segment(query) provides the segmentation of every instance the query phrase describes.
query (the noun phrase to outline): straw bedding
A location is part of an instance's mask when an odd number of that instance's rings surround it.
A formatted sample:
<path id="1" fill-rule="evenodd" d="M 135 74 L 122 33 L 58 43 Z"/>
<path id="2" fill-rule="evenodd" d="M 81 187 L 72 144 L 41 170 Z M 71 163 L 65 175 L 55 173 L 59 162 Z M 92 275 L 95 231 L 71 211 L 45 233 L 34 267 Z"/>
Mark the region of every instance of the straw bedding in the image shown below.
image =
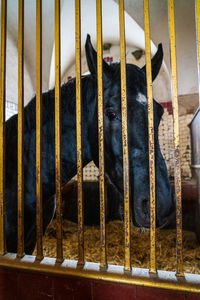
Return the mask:
<path id="1" fill-rule="evenodd" d="M 175 271 L 176 267 L 176 230 L 157 229 L 157 249 L 156 253 L 157 257 L 157 267 L 164 270 Z M 124 253 L 124 235 L 123 222 L 119 221 L 113 221 L 108 223 L 106 228 L 107 232 L 107 244 L 108 264 L 116 264 L 123 265 Z M 149 234 L 148 230 L 143 231 L 132 226 L 131 231 L 131 240 L 132 248 L 131 246 L 132 266 L 135 267 L 149 268 L 149 248 L 150 247 Z M 184 272 L 195 273 L 200 273 L 200 247 L 198 244 L 194 233 L 189 231 L 183 231 L 183 250 Z M 77 237 L 77 224 L 66 220 L 63 220 L 63 241 L 64 259 L 77 259 L 77 252 L 78 248 Z M 85 226 L 85 255 L 86 261 L 99 262 L 100 254 L 100 232 L 98 226 Z M 44 255 L 48 257 L 56 257 L 56 222 L 55 220 L 49 225 L 43 241 L 44 245 Z"/>

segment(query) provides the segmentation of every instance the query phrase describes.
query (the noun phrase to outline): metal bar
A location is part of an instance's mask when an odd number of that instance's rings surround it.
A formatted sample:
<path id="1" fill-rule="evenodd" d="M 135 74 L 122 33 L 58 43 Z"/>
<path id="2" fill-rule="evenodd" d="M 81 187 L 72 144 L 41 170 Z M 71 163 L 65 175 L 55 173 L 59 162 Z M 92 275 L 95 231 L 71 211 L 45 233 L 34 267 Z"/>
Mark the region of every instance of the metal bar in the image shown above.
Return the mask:
<path id="1" fill-rule="evenodd" d="M 177 74 L 176 51 L 175 30 L 174 7 L 174 0 L 169 0 L 168 5 L 169 3 L 169 20 L 170 42 L 170 49 L 171 65 L 172 83 L 173 113 L 173 117 L 174 139 L 174 153 L 175 165 L 174 169 L 175 185 L 176 207 L 176 217 L 177 239 L 176 245 L 177 267 L 177 275 L 182 277 L 183 273 L 183 269 L 182 246 L 182 212 L 181 189 L 181 170 L 180 153 L 179 130 L 179 124 L 178 101 L 178 93 Z"/>
<path id="2" fill-rule="evenodd" d="M 84 223 L 83 200 L 83 174 L 82 151 L 82 95 L 81 72 L 81 15 L 80 0 L 75 0 L 75 37 L 76 59 L 76 125 L 77 147 L 77 194 L 78 200 L 77 198 L 78 210 L 78 264 L 83 266 L 84 262 Z"/>
<path id="3" fill-rule="evenodd" d="M 120 55 L 121 77 L 121 103 L 122 125 L 122 131 L 123 153 L 123 174 L 124 196 L 124 215 L 125 237 L 125 264 L 124 266 L 126 271 L 130 271 L 131 269 L 130 243 L 130 206 L 129 183 L 129 166 L 128 143 L 128 135 L 127 112 L 127 100 L 126 77 L 126 54 L 125 35 L 124 12 L 124 0 L 119 0 L 119 13 L 120 35 Z"/>
<path id="4" fill-rule="evenodd" d="M 151 51 L 150 32 L 149 9 L 149 0 L 144 0 L 144 16 L 145 38 L 145 45 L 146 69 L 147 87 L 148 109 L 148 120 L 149 154 L 149 174 L 150 196 L 150 273 L 156 273 L 156 219 L 155 200 L 156 202 L 155 195 L 155 160 L 154 137 L 154 123 L 153 104 L 152 81 L 151 58 Z"/>
<path id="5" fill-rule="evenodd" d="M 196 164 L 198 165 L 191 165 L 191 168 L 198 169 L 200 169 L 200 164 Z"/>
<path id="6" fill-rule="evenodd" d="M 101 0 L 97 0 L 96 3 L 97 27 L 97 72 L 98 78 L 97 76 L 98 92 L 98 130 L 99 164 L 99 194 L 100 200 L 100 241 L 101 247 L 100 251 L 101 253 L 100 264 L 102 268 L 108 267 L 107 266 L 106 243 L 106 236 L 105 213 L 105 176 L 104 153 L 104 128 L 103 105 L 103 76 L 102 61 L 103 57 L 102 52 L 102 4 Z"/>
<path id="7" fill-rule="evenodd" d="M 24 133 L 24 0 L 18 0 L 18 15 L 19 13 L 18 22 L 18 247 L 17 254 L 20 259 L 24 254 L 24 172 L 23 159 L 24 141 L 23 137 Z"/>
<path id="8" fill-rule="evenodd" d="M 61 179 L 61 120 L 60 122 L 61 116 L 61 103 L 60 98 L 61 94 L 60 85 L 61 81 L 60 68 L 60 0 L 55 0 L 55 153 L 56 183 L 56 211 L 57 233 L 57 262 L 63 262 L 63 252 L 62 219 L 62 206 Z"/>
<path id="9" fill-rule="evenodd" d="M 196 18 L 196 34 L 197 50 L 197 62 L 198 70 L 199 86 L 199 106 L 200 104 L 200 0 L 196 0 L 195 4 L 196 4 L 195 8 Z"/>
<path id="10" fill-rule="evenodd" d="M 42 235 L 43 231 L 42 212 L 42 156 L 41 158 L 42 150 L 42 0 L 36 0 L 36 224 L 37 246 L 37 259 L 40 260 L 43 258 L 43 252 Z"/>
<path id="11" fill-rule="evenodd" d="M 1 75 L 0 82 L 0 149 L 1 147 L 0 156 L 0 253 L 1 255 L 5 254 L 6 250 L 5 229 L 5 173 L 5 109 L 6 87 L 6 41 L 7 19 L 7 0 L 2 0 L 1 3 L 1 62 L 0 77 Z"/>

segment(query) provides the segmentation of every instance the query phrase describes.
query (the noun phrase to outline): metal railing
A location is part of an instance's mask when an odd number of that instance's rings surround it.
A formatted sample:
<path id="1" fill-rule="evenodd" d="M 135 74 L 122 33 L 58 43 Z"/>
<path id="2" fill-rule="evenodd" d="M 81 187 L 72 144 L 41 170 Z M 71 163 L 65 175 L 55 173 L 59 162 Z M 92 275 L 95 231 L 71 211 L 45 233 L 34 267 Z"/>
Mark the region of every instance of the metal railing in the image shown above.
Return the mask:
<path id="1" fill-rule="evenodd" d="M 61 109 L 60 98 L 61 94 L 60 85 L 61 81 L 60 68 L 60 0 L 55 0 L 55 156 L 56 192 L 57 246 L 57 259 L 43 258 L 42 229 L 42 162 L 41 158 L 42 148 L 42 132 L 41 128 L 42 120 L 42 0 L 36 0 L 36 197 L 36 212 L 37 252 L 36 259 L 24 256 L 24 199 L 23 195 L 24 187 L 23 155 L 24 111 L 24 7 L 24 0 L 19 0 L 18 61 L 18 105 L 19 109 L 18 116 L 18 247 L 17 256 L 6 253 L 5 232 L 5 126 L 5 105 L 6 43 L 6 33 L 7 1 L 1 0 L 1 33 L 0 124 L 0 228 L 0 265 L 15 268 L 38 270 L 42 272 L 49 272 L 102 280 L 173 289 L 183 291 L 200 292 L 199 279 L 183 273 L 182 242 L 181 178 L 179 133 L 177 84 L 176 48 L 175 35 L 174 8 L 174 0 L 168 0 L 170 44 L 173 109 L 175 168 L 176 219 L 177 237 L 177 267 L 176 274 L 172 272 L 157 271 L 156 260 L 156 225 L 155 172 L 154 131 L 151 60 L 151 53 L 149 15 L 149 0 L 144 0 L 144 15 L 146 62 L 148 106 L 149 161 L 150 187 L 150 270 L 133 269 L 131 265 L 130 240 L 131 233 L 130 224 L 129 171 L 127 113 L 126 68 L 126 55 L 124 9 L 124 0 L 119 0 L 120 48 L 121 80 L 121 102 L 122 124 L 123 160 L 124 208 L 124 229 L 125 237 L 124 246 L 125 250 L 124 267 L 108 265 L 106 251 L 105 197 L 104 134 L 103 101 L 102 36 L 102 5 L 101 0 L 96 0 L 97 34 L 97 62 L 98 84 L 98 121 L 99 165 L 100 211 L 100 237 L 101 251 L 100 264 L 93 264 L 93 268 L 89 263 L 85 263 L 84 252 L 83 185 L 82 136 L 82 121 L 81 74 L 81 21 L 80 0 L 75 0 L 75 37 L 76 59 L 76 114 L 77 148 L 78 202 L 78 262 L 64 260 L 63 251 L 61 193 L 62 172 L 61 167 L 61 125 L 60 121 Z M 196 0 L 197 36 L 199 51 L 200 19 L 200 0 Z M 185 281 L 179 279 L 175 276 L 185 277 Z M 172 279 L 167 279 L 169 272 Z M 155 274 L 151 281 L 151 273 Z M 41 263 L 37 264 L 38 259 Z"/>

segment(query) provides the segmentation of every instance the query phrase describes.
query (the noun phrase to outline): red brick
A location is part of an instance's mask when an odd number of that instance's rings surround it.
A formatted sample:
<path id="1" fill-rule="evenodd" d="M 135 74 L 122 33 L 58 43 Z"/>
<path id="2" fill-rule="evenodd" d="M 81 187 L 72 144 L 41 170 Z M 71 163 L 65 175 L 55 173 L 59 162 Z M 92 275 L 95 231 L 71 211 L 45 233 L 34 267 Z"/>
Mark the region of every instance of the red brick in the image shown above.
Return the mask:
<path id="1" fill-rule="evenodd" d="M 39 274 L 32 274 L 23 272 L 25 273 L 19 273 L 19 278 L 18 283 L 19 281 L 18 288 L 18 299 L 23 300 L 33 300 L 31 299 L 38 300 L 49 300 L 53 299 L 53 291 L 52 278 L 45 275 Z"/>
<path id="2" fill-rule="evenodd" d="M 200 295 L 194 294 L 187 294 L 186 296 L 186 300 L 200 300 Z"/>
<path id="3" fill-rule="evenodd" d="M 178 293 L 161 289 L 153 288 L 145 288 L 137 287 L 137 300 L 157 300 L 155 299 L 164 300 L 185 300 L 185 295 L 181 293 Z"/>
<path id="4" fill-rule="evenodd" d="M 17 299 L 17 286 L 18 276 L 18 272 L 14 271 L 4 270 L 5 269 L 0 269 L 0 300 L 13 300 Z"/>
<path id="5" fill-rule="evenodd" d="M 58 278 L 54 278 L 54 284 L 53 282 L 54 288 L 54 300 L 80 300 L 92 300 L 91 282 L 87 280 L 85 280 L 74 278 L 68 278 L 56 277 Z"/>
<path id="6" fill-rule="evenodd" d="M 93 285 L 93 300 L 136 300 L 136 287 L 134 286 L 126 285 L 114 284 L 106 283 L 102 283 L 94 282 Z"/>

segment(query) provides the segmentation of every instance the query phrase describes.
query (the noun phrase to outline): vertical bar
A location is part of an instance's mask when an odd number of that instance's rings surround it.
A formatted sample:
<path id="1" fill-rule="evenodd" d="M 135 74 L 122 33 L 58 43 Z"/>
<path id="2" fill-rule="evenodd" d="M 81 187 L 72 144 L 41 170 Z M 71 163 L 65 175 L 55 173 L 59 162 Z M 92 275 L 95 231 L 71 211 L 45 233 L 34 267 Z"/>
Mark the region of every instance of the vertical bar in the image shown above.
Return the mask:
<path id="1" fill-rule="evenodd" d="M 124 196 L 124 213 L 125 235 L 125 267 L 124 265 L 126 271 L 130 271 L 131 269 L 130 244 L 130 206 L 129 183 L 129 166 L 128 143 L 128 136 L 127 113 L 127 100 L 126 77 L 126 59 L 125 55 L 126 51 L 125 40 L 125 35 L 124 12 L 124 0 L 119 0 L 119 13 L 120 35 L 120 58 L 121 64 L 120 62 L 121 70 L 121 97 L 122 131 L 123 155 L 123 174 Z"/>
<path id="2" fill-rule="evenodd" d="M 55 157 L 56 179 L 56 211 L 57 233 L 57 262 L 63 262 L 63 257 L 62 224 L 62 205 L 61 182 L 61 124 L 60 120 L 61 116 L 60 89 L 61 78 L 60 73 L 60 0 L 55 0 Z"/>
<path id="3" fill-rule="evenodd" d="M 105 180 L 104 149 L 104 129 L 103 106 L 103 84 L 102 75 L 103 77 L 102 70 L 102 31 L 102 4 L 101 0 L 97 0 L 96 3 L 97 25 L 97 74 L 98 76 L 97 80 L 98 86 L 98 134 L 99 156 L 99 182 L 100 204 L 100 238 L 101 250 L 100 248 L 101 253 L 100 264 L 101 268 L 107 267 L 106 244 L 106 237 L 105 214 Z"/>
<path id="4" fill-rule="evenodd" d="M 6 250 L 5 231 L 5 108 L 6 86 L 6 39 L 7 17 L 7 0 L 1 0 L 1 62 L 0 77 L 1 75 L 0 82 L 0 137 L 0 150 L 1 148 L 0 155 L 0 253 L 1 255 L 5 254 Z"/>
<path id="5" fill-rule="evenodd" d="M 154 131 L 154 125 L 153 104 L 152 81 L 151 58 L 150 30 L 149 11 L 149 0 L 144 0 L 144 16 L 145 38 L 145 42 L 146 64 L 147 90 L 148 104 L 148 132 L 149 142 L 148 140 L 149 146 L 149 174 L 150 196 L 150 273 L 156 273 L 156 222 L 155 199 L 155 166 Z"/>
<path id="6" fill-rule="evenodd" d="M 78 264 L 83 266 L 84 262 L 84 226 L 83 203 L 83 175 L 82 152 L 82 95 L 81 91 L 82 87 L 81 82 L 81 19 L 81 15 L 80 0 L 75 0 L 75 37 L 76 59 L 76 123 L 77 145 L 77 186 L 78 192 L 77 190 L 78 204 Z"/>
<path id="7" fill-rule="evenodd" d="M 24 0 L 19 0 L 18 3 L 18 248 L 17 255 L 20 259 L 24 253 L 24 178 L 23 159 L 24 139 L 23 141 L 24 127 L 24 62 L 23 64 L 24 56 Z"/>
<path id="8" fill-rule="evenodd" d="M 42 152 L 42 0 L 36 0 L 36 224 L 37 246 L 37 259 L 40 260 L 43 258 L 42 231 L 43 233 L 42 212 L 42 160 L 41 156 Z"/>
<path id="9" fill-rule="evenodd" d="M 200 0 L 196 0 L 195 12 L 196 14 L 196 33 L 197 49 L 197 57 L 198 73 L 199 89 L 199 106 L 200 104 Z"/>
<path id="10" fill-rule="evenodd" d="M 177 238 L 176 245 L 177 267 L 177 275 L 182 276 L 183 274 L 183 269 L 182 246 L 182 212 L 181 189 L 181 176 L 180 153 L 179 130 L 179 124 L 178 101 L 178 94 L 177 73 L 176 52 L 175 31 L 174 8 L 174 0 L 169 0 L 168 5 L 169 3 L 169 20 L 170 42 L 170 51 L 171 63 L 172 85 L 173 111 L 173 117 L 174 139 L 174 146 L 175 166 L 174 170 L 175 184 L 176 206 L 176 218 Z"/>

